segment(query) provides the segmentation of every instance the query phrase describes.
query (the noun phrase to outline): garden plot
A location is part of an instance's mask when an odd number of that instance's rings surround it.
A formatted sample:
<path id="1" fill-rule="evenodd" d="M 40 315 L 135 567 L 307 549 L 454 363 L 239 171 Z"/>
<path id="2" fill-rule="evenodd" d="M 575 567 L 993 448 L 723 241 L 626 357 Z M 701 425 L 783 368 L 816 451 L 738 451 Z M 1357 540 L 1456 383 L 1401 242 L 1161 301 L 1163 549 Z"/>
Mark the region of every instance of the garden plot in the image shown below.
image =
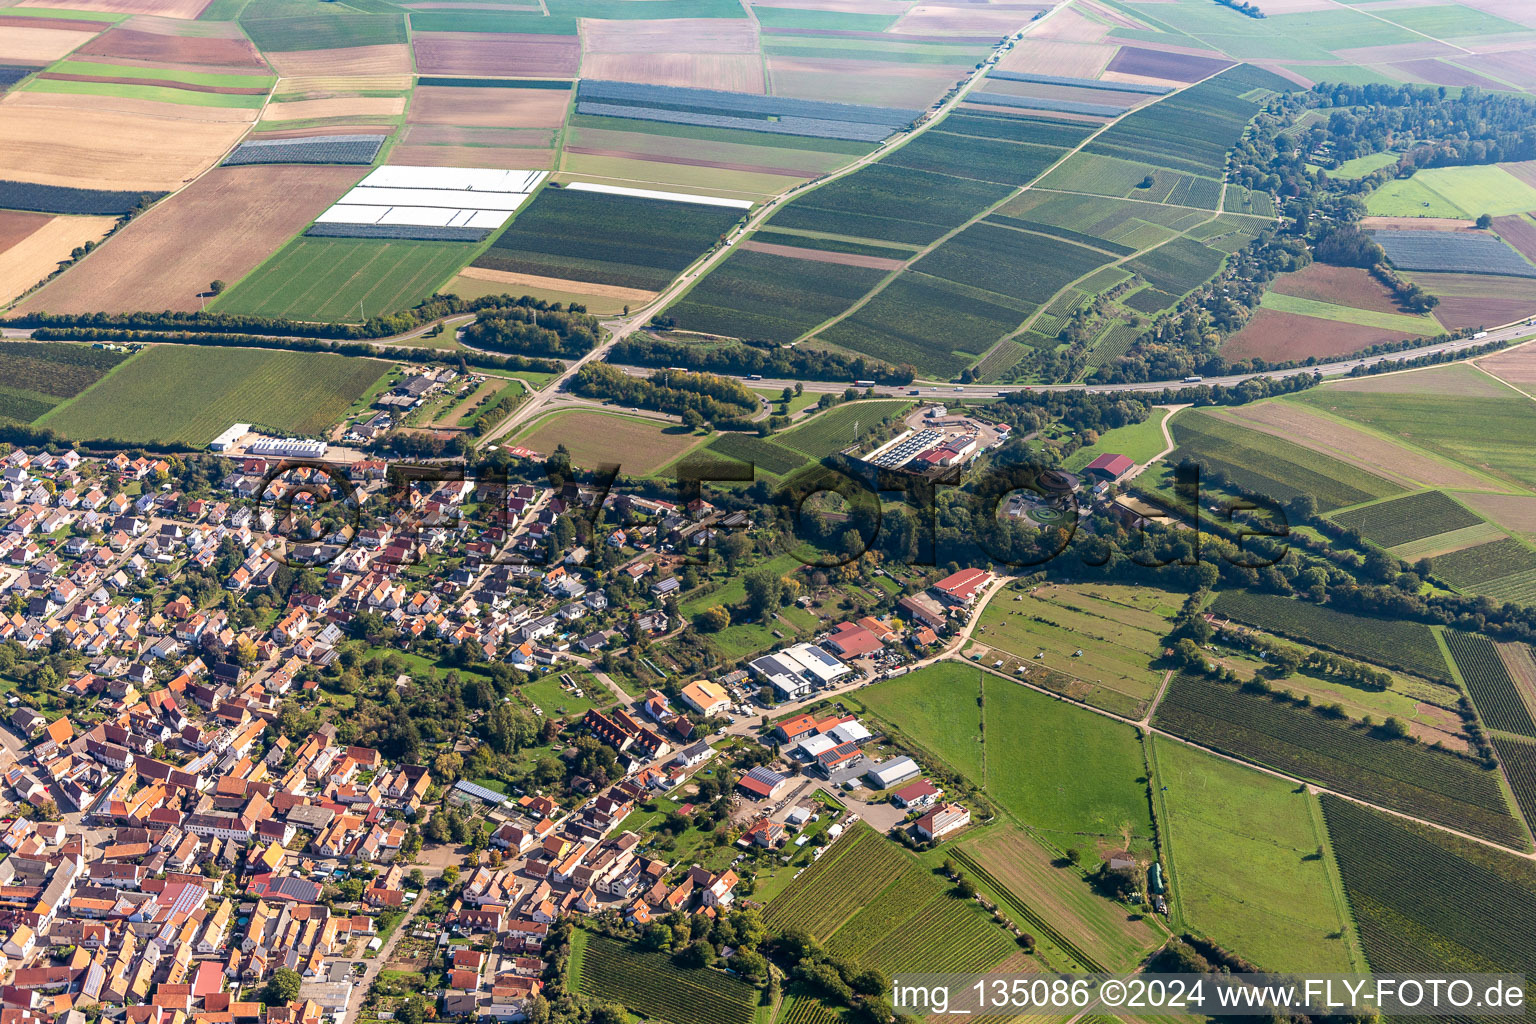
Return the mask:
<path id="1" fill-rule="evenodd" d="M 379 167 L 318 218 L 307 234 L 319 237 L 379 238 L 457 241 L 480 241 L 502 226 L 520 208 L 546 176 L 543 171 L 405 166 Z"/>

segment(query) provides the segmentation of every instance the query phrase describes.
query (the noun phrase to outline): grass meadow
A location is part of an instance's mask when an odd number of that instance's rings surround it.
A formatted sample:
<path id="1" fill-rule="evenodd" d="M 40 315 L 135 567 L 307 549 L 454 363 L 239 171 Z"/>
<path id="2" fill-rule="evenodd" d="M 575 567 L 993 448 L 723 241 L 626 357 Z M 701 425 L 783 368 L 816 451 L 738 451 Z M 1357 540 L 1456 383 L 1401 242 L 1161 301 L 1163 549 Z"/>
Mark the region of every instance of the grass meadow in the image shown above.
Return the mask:
<path id="1" fill-rule="evenodd" d="M 1314 796 L 1281 779 L 1277 779 L 1177 742 L 1154 737 L 1151 741 L 1154 785 L 1171 886 L 1186 924 L 1231 951 L 1268 969 L 1345 973 L 1365 969 Z"/>
<path id="2" fill-rule="evenodd" d="M 147 348 L 96 385 L 43 417 L 44 425 L 74 439 L 114 438 L 127 441 L 157 441 L 202 446 L 235 422 L 247 421 L 274 429 L 303 434 L 319 434 L 335 422 L 391 365 L 383 361 L 337 355 L 244 349 L 159 345 Z"/>
<path id="3" fill-rule="evenodd" d="M 432 294 L 467 262 L 476 247 L 469 243 L 297 237 L 216 301 L 213 308 L 222 313 L 256 315 L 310 321 L 360 321 L 370 316 L 387 314 L 414 306 Z"/>

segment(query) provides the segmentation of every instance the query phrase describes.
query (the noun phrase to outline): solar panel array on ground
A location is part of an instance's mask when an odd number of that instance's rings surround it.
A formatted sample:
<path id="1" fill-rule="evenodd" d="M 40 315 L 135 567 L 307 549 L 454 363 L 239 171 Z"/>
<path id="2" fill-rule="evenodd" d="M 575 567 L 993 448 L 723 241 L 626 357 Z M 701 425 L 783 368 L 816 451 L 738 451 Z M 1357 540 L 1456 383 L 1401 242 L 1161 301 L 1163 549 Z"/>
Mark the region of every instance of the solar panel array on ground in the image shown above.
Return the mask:
<path id="1" fill-rule="evenodd" d="M 224 161 L 224 165 L 275 164 L 334 164 L 365 165 L 372 164 L 388 135 L 358 134 L 354 135 L 330 135 L 298 138 L 260 139 L 242 142 Z"/>
<path id="2" fill-rule="evenodd" d="M 682 124 L 723 127 L 777 134 L 858 141 L 878 142 L 912 122 L 920 112 L 910 109 L 838 103 L 712 90 L 583 79 L 578 88 L 578 113 Z"/>
<path id="3" fill-rule="evenodd" d="M 1373 237 L 1382 247 L 1393 264 L 1401 269 L 1536 278 L 1536 268 L 1503 242 L 1490 236 L 1471 233 L 1403 230 L 1374 232 Z"/>

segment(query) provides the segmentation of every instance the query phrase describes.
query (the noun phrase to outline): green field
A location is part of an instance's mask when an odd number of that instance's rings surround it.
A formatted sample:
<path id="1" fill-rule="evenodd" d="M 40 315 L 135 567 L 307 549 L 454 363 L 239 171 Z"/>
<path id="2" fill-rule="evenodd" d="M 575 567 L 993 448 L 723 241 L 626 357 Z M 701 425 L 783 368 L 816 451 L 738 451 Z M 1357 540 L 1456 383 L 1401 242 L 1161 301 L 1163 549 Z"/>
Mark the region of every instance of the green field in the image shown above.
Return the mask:
<path id="1" fill-rule="evenodd" d="M 1402 380 L 1402 390 L 1349 390 L 1325 387 L 1314 389 L 1291 399 L 1420 447 L 1463 466 L 1497 475 L 1524 487 L 1536 487 L 1536 467 L 1528 456 L 1536 442 L 1536 405 L 1523 395 L 1508 389 L 1477 390 L 1466 394 L 1451 375 L 1446 375 L 1448 393 L 1434 393 L 1428 378 L 1423 378 L 1424 390 L 1412 391 L 1415 381 Z"/>
<path id="2" fill-rule="evenodd" d="M 741 209 L 551 188 L 544 188 L 474 263 L 483 268 L 618 286 L 658 290 L 701 255 L 745 214 Z"/>
<path id="3" fill-rule="evenodd" d="M 300 237 L 290 242 L 216 301 L 212 308 L 223 313 L 256 315 L 311 321 L 357 321 L 406 309 L 427 298 L 467 262 L 475 247 L 470 243 Z"/>
<path id="4" fill-rule="evenodd" d="M 1304 495 L 1310 495 L 1323 510 L 1355 504 L 1401 492 L 1403 487 L 1327 456 L 1268 434 L 1243 427 L 1209 413 L 1191 410 L 1176 415 L 1169 425 L 1178 448 L 1163 460 L 1170 466 L 1176 466 L 1187 457 L 1224 475 L 1227 480 L 1246 490 L 1283 502 Z"/>
<path id="5" fill-rule="evenodd" d="M 1269 969 L 1344 973 L 1364 969 L 1314 796 L 1293 785 L 1176 742 L 1152 738 L 1153 775 L 1170 884 L 1185 922 L 1228 950 Z"/>
<path id="6" fill-rule="evenodd" d="M 130 441 L 156 441 L 201 447 L 235 422 L 249 422 L 272 429 L 302 434 L 319 434 L 342 417 L 353 402 L 390 368 L 388 362 L 335 355 L 246 349 L 160 345 L 146 349 L 96 385 L 51 412 L 40 422 L 66 436 L 82 439 L 109 438 Z"/>
<path id="7" fill-rule="evenodd" d="M 638 947 L 578 929 L 572 935 L 569 971 L 574 990 L 580 993 L 619 1002 L 636 1013 L 682 1024 L 752 1024 L 759 994 L 753 987 L 720 971 L 705 968 L 679 969 L 665 953 L 643 951 Z"/>
<path id="8" fill-rule="evenodd" d="M 1430 315 L 1411 315 L 1362 309 L 1293 296 L 1267 290 L 1260 303 L 1263 307 L 1277 311 L 1399 332 L 1407 336 L 1441 333 L 1442 327 Z"/>
<path id="9" fill-rule="evenodd" d="M 975 782 L 982 782 L 989 795 L 1017 821 L 1033 828 L 1065 835 L 1081 833 L 1111 836 L 1149 837 L 1152 829 L 1145 782 L 1145 761 L 1135 729 L 973 667 L 943 663 L 864 689 L 859 698 L 878 716 L 897 726 L 912 741 Z M 985 720 L 984 743 L 977 744 L 970 724 Z M 944 722 L 935 715 L 912 714 L 915 709 L 943 713 Z M 979 695 L 984 702 L 979 719 L 975 707 Z"/>
<path id="10" fill-rule="evenodd" d="M 1068 470 L 1079 471 L 1103 454 L 1124 454 L 1139 464 L 1144 464 L 1162 452 L 1166 445 L 1161 427 L 1168 410 L 1154 408 L 1148 418 L 1140 423 L 1112 429 L 1101 434 L 1093 444 L 1084 446 L 1066 458 L 1061 465 Z"/>
<path id="11" fill-rule="evenodd" d="M 1499 216 L 1536 210 L 1536 189 L 1497 165 L 1484 164 L 1458 167 L 1429 168 L 1417 171 L 1412 178 L 1389 181 L 1367 199 L 1367 211 L 1373 215 L 1394 216 L 1443 216 L 1473 219 L 1484 213 Z M 1454 212 L 1430 212 L 1422 205 L 1430 202 L 1429 209 Z"/>
<path id="12" fill-rule="evenodd" d="M 1123 715 L 1140 718 L 1166 672 L 1151 667 L 1151 661 L 1160 655 L 1168 628 L 1168 618 L 1136 605 L 1136 599 L 1145 593 L 1141 588 L 1103 584 L 1042 587 L 1029 595 L 1005 591 L 994 597 L 980 619 L 981 630 L 972 639 L 1022 661 L 1030 682 Z"/>
<path id="13" fill-rule="evenodd" d="M 774 437 L 774 443 L 799 452 L 813 459 L 820 459 L 840 451 L 857 441 L 863 433 L 874 427 L 887 417 L 895 417 L 911 406 L 912 402 L 901 400 L 860 400 L 837 406 L 801 425 Z"/>

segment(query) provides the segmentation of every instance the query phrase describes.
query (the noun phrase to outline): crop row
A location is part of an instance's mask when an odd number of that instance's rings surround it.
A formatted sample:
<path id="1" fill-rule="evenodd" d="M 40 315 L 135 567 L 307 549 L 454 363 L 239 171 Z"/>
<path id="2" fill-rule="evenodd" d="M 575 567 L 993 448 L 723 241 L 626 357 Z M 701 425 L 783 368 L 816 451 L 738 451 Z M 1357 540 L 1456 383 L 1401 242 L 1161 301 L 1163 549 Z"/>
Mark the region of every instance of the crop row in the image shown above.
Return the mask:
<path id="1" fill-rule="evenodd" d="M 1511 816 L 1495 775 L 1462 758 L 1399 740 L 1380 740 L 1309 710 L 1297 709 L 1274 699 L 1188 675 L 1175 676 L 1156 714 L 1159 727 L 1215 749 L 1396 809 L 1503 843 L 1522 843 L 1523 831 Z"/>
<path id="2" fill-rule="evenodd" d="M 1536 268 L 1503 242 L 1490 236 L 1475 234 L 1458 234 L 1430 231 L 1379 231 L 1374 233 L 1374 240 L 1382 247 L 1390 261 L 1400 269 L 1536 278 Z"/>
<path id="3" fill-rule="evenodd" d="M 891 976 L 907 971 L 939 972 L 950 971 L 984 971 L 1007 957 L 1014 948 L 1006 933 L 981 912 L 977 904 L 947 893 L 940 893 L 865 956 L 865 961 Z"/>
<path id="4" fill-rule="evenodd" d="M 1521 813 L 1530 826 L 1536 829 L 1536 744 L 1500 737 L 1493 737 L 1492 741 Z"/>
<path id="5" fill-rule="evenodd" d="M 61 214 L 94 215 L 121 215 L 129 212 L 139 205 L 149 203 L 163 196 L 163 192 L 118 191 L 85 189 L 0 180 L 0 208 Z"/>
<path id="6" fill-rule="evenodd" d="M 707 446 L 710 450 L 751 463 L 757 468 L 776 475 L 782 476 L 804 465 L 806 461 L 803 456 L 749 434 L 737 433 L 722 433 Z"/>
<path id="7" fill-rule="evenodd" d="M 372 164 L 387 135 L 332 135 L 326 136 L 264 140 L 260 139 L 242 142 L 224 161 L 225 166 L 252 164 Z"/>
<path id="8" fill-rule="evenodd" d="M 1432 632 L 1426 626 L 1411 622 L 1358 615 L 1306 601 L 1297 601 L 1275 595 L 1236 590 L 1223 590 L 1211 608 L 1216 614 L 1349 656 L 1449 683 L 1450 676 Z"/>
<path id="9" fill-rule="evenodd" d="M 1207 415 L 1183 416 L 1174 419 L 1171 429 L 1180 449 L 1167 460 L 1176 465 L 1187 456 L 1210 469 L 1220 470 L 1233 483 L 1249 491 L 1282 502 L 1304 495 L 1311 496 L 1324 511 L 1392 494 L 1399 488 L 1383 479 L 1308 448 Z"/>
<path id="10" fill-rule="evenodd" d="M 886 163 L 964 178 L 1018 185 L 1028 184 L 1059 158 L 1065 150 L 1054 147 L 964 135 L 935 130 L 927 132 L 903 146 L 885 159 Z"/>
<path id="11" fill-rule="evenodd" d="M 821 186 L 791 203 L 771 219 L 771 226 L 914 244 L 929 244 L 975 215 L 979 211 L 1007 197 L 1013 189 L 1009 186 L 893 166 L 883 160 Z"/>
<path id="12" fill-rule="evenodd" d="M 1504 538 L 1432 558 L 1432 571 L 1457 589 L 1481 589 L 1483 585 L 1513 574 L 1536 568 L 1536 554 L 1513 538 Z"/>
<path id="13" fill-rule="evenodd" d="M 1536 738 L 1536 724 L 1492 641 L 1482 636 L 1446 629 L 1444 638 L 1471 695 L 1472 700 L 1486 727 Z"/>
<path id="14" fill-rule="evenodd" d="M 1031 304 L 984 292 L 974 294 L 962 285 L 923 274 L 904 273 L 843 320 L 818 334 L 822 339 L 847 349 L 917 368 L 923 375 L 943 379 L 959 373 L 972 359 L 954 350 L 974 356 L 986 351 L 1000 337 L 1016 329 L 1034 308 Z"/>
<path id="15" fill-rule="evenodd" d="M 756 992 L 752 987 L 725 974 L 705 969 L 680 970 L 663 954 L 642 951 L 596 934 L 588 936 L 582 957 L 579 984 L 583 992 L 604 999 L 614 1000 L 637 1013 L 683 1024 L 749 1024 L 755 1012 Z"/>
<path id="16" fill-rule="evenodd" d="M 1481 523 L 1482 519 L 1440 491 L 1426 491 L 1339 513 L 1332 517 L 1339 525 L 1357 532 L 1383 547 L 1391 547 Z"/>
<path id="17" fill-rule="evenodd" d="M 884 270 L 793 258 L 765 252 L 738 249 L 668 311 L 684 329 L 757 341 L 787 343 L 842 311 L 876 285 L 887 274 Z"/>
<path id="18" fill-rule="evenodd" d="M 1332 795 L 1321 797 L 1332 849 L 1373 970 L 1384 973 L 1404 970 L 1489 969 L 1530 974 L 1536 970 L 1536 946 L 1528 941 L 1529 922 L 1536 920 L 1536 893 L 1485 867 L 1461 857 L 1434 840 L 1379 813 Z"/>
<path id="19" fill-rule="evenodd" d="M 476 266 L 657 290 L 701 254 L 741 218 L 741 211 L 730 208 L 547 188 L 532 202 L 476 261 Z"/>

